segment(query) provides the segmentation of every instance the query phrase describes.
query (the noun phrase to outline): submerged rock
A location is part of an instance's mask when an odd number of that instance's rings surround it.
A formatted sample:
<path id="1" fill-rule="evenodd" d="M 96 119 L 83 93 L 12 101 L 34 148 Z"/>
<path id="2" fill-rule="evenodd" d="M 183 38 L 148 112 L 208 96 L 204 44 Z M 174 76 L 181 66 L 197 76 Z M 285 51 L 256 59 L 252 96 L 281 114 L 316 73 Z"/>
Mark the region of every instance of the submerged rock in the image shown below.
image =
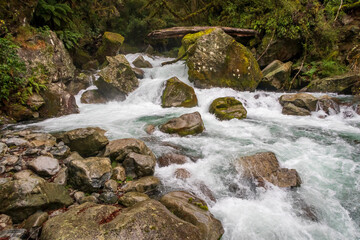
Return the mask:
<path id="1" fill-rule="evenodd" d="M 97 86 L 100 93 L 109 100 L 123 101 L 129 93 L 133 91 L 138 87 L 139 83 L 129 63 L 126 59 L 124 55 L 118 55 L 114 57 L 107 57 L 109 65 L 103 69 L 99 73 L 100 77 L 95 81 L 95 85 Z"/>
<path id="2" fill-rule="evenodd" d="M 225 97 L 221 98 L 218 98 L 213 101 L 210 106 L 209 111 L 209 112 L 213 114 L 220 120 L 229 120 L 235 118 L 239 119 L 243 119 L 247 117 L 247 112 L 245 108 L 243 107 L 242 103 L 233 97 Z"/>
<path id="3" fill-rule="evenodd" d="M 150 62 L 146 60 L 145 60 L 143 56 L 139 56 L 132 62 L 135 67 L 140 68 L 152 68 L 152 66 Z"/>
<path id="4" fill-rule="evenodd" d="M 187 170 L 183 168 L 179 168 L 175 170 L 174 175 L 177 179 L 185 180 L 191 177 L 191 173 Z"/>
<path id="5" fill-rule="evenodd" d="M 109 142 L 106 136 L 104 135 L 106 131 L 97 127 L 93 128 L 92 126 L 87 128 L 81 128 L 72 130 L 64 133 L 63 139 L 64 143 L 70 147 L 71 151 L 75 151 L 79 153 L 83 157 L 93 156 L 99 153 Z"/>
<path id="6" fill-rule="evenodd" d="M 193 107 L 197 106 L 197 98 L 194 89 L 190 86 L 180 81 L 177 77 L 174 77 L 166 81 L 166 86 L 163 92 L 162 97 L 162 107 Z"/>
<path id="7" fill-rule="evenodd" d="M 160 201 L 172 212 L 181 219 L 185 221 L 189 222 L 195 226 L 200 230 L 201 235 L 201 239 L 217 240 L 220 239 L 224 232 L 221 222 L 215 218 L 208 210 L 206 203 L 204 201 L 189 193 L 180 191 L 178 192 L 171 192 L 163 196 Z"/>
<path id="8" fill-rule="evenodd" d="M 255 180 L 257 185 L 261 187 L 265 186 L 266 182 L 269 182 L 279 187 L 299 187 L 301 184 L 301 180 L 296 170 L 294 169 L 281 168 L 277 159 L 274 153 L 270 152 L 263 152 L 265 153 L 260 153 L 250 156 L 241 157 L 236 163 L 237 170 L 241 174 L 246 178 Z"/>
<path id="9" fill-rule="evenodd" d="M 187 163 L 190 159 L 187 156 L 174 153 L 166 153 L 159 157 L 157 161 L 159 166 L 160 167 L 164 167 L 168 166 L 172 164 L 179 164 L 179 165 Z"/>
<path id="10" fill-rule="evenodd" d="M 172 119 L 160 126 L 160 130 L 163 132 L 171 134 L 177 134 L 181 136 L 192 135 L 198 134 L 203 132 L 205 128 L 201 116 L 199 112 L 195 112 L 193 113 L 185 114 L 180 116 L 180 117 Z"/>
<path id="11" fill-rule="evenodd" d="M 241 44 L 235 41 L 232 37 L 228 35 L 220 28 L 216 28 L 207 34 L 205 34 L 198 38 L 194 44 L 189 50 L 187 62 L 189 76 L 189 80 L 193 82 L 195 86 L 200 88 L 223 87 L 229 87 L 238 90 L 246 90 L 251 91 L 255 90 L 262 77 L 262 74 L 256 60 L 250 51 Z"/>
<path id="12" fill-rule="evenodd" d="M 311 111 L 315 111 L 318 100 L 318 99 L 310 94 L 306 93 L 298 93 L 296 94 L 288 94 L 282 95 L 279 99 L 280 104 L 284 107 L 283 108 L 282 113 L 288 115 L 297 115 L 302 116 L 311 115 Z"/>
<path id="13" fill-rule="evenodd" d="M 135 76 L 139 79 L 143 79 L 145 74 L 145 73 L 142 69 L 138 68 L 132 68 L 133 72 L 134 70 Z"/>

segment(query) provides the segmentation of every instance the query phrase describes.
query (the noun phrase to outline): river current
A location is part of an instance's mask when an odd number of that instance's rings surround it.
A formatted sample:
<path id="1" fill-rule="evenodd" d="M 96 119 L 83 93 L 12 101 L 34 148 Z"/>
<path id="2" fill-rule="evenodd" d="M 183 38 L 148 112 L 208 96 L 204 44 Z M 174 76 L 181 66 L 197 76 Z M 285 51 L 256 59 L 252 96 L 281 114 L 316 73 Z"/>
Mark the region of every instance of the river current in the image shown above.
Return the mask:
<path id="1" fill-rule="evenodd" d="M 222 222 L 225 232 L 222 239 L 269 240 L 274 239 L 360 239 L 360 117 L 349 107 L 342 107 L 340 113 L 323 118 L 321 112 L 317 112 L 310 116 L 289 116 L 280 114 L 282 109 L 277 99 L 284 93 L 264 92 L 241 92 L 226 88 L 195 89 L 199 104 L 193 108 L 162 108 L 160 99 L 166 80 L 174 76 L 192 86 L 188 79 L 187 68 L 183 61 L 162 67 L 160 63 L 169 60 L 165 58 L 151 58 L 144 56 L 155 68 L 145 69 L 145 78 L 140 81 L 140 86 L 122 102 L 111 102 L 104 104 L 80 104 L 81 91 L 76 97 L 80 113 L 47 120 L 33 124 L 48 132 L 62 131 L 91 126 L 96 126 L 107 130 L 106 136 L 111 140 L 122 138 L 138 138 L 144 140 L 157 157 L 166 152 L 177 151 L 192 157 L 195 161 L 181 165 L 172 165 L 162 168 L 156 167 L 155 175 L 161 179 L 164 191 L 179 189 L 191 191 L 206 200 L 213 215 Z M 259 188 L 255 189 L 240 179 L 233 166 L 237 158 L 265 151 L 271 151 L 275 153 L 282 167 L 297 169 L 303 184 L 296 190 L 288 190 L 269 185 L 267 189 Z M 200 112 L 206 128 L 204 133 L 196 136 L 182 137 L 165 134 L 157 130 L 150 136 L 143 129 L 148 124 L 158 125 L 174 117 L 196 111 Z M 233 96 L 243 103 L 248 112 L 248 117 L 244 120 L 219 121 L 207 110 L 214 99 L 225 96 Z M 174 173 L 177 168 L 185 168 L 191 173 L 191 177 L 185 181 L 174 177 Z M 317 217 L 318 221 L 312 221 L 305 217 L 299 206 L 306 204 Z M 211 190 L 217 201 L 213 203 L 199 188 L 204 184 Z M 138 53 L 125 56 L 131 63 L 138 55 Z M 313 94 L 318 97 L 324 94 Z"/>

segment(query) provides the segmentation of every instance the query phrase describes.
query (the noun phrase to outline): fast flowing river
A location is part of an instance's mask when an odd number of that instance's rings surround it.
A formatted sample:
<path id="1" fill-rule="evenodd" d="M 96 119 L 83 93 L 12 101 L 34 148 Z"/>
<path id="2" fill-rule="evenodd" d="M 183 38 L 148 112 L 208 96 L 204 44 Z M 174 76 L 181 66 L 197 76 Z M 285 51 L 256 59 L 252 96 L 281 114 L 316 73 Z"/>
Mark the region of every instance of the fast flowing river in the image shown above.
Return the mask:
<path id="1" fill-rule="evenodd" d="M 343 107 L 341 113 L 322 118 L 319 113 L 303 117 L 282 115 L 280 105 L 277 99 L 283 94 L 270 92 L 240 92 L 230 89 L 215 88 L 211 89 L 195 89 L 200 106 L 193 108 L 161 108 L 160 100 L 165 80 L 175 76 L 189 85 L 186 65 L 182 62 L 161 67 L 161 62 L 169 60 L 164 58 L 151 59 L 145 56 L 155 68 L 145 69 L 145 78 L 141 80 L 139 88 L 129 95 L 124 102 L 110 102 L 106 104 L 80 104 L 81 91 L 76 97 L 81 113 L 47 120 L 34 124 L 49 132 L 61 131 L 90 126 L 96 126 L 107 130 L 106 136 L 111 140 L 122 138 L 142 138 L 158 157 L 165 152 L 174 151 L 174 146 L 184 154 L 194 157 L 198 161 L 180 165 L 172 165 L 161 168 L 156 167 L 155 175 L 161 179 L 165 190 L 174 189 L 181 189 L 194 192 L 208 202 L 210 212 L 223 223 L 225 233 L 222 239 L 262 239 L 266 240 L 277 239 L 360 239 L 360 117 L 349 108 Z M 275 153 L 282 167 L 297 169 L 302 181 L 301 187 L 294 191 L 286 190 L 271 186 L 267 189 L 254 189 L 239 178 L 232 164 L 239 157 L 264 151 L 271 151 Z M 174 117 L 197 111 L 201 113 L 206 130 L 203 134 L 187 137 L 181 137 L 165 134 L 157 130 L 150 137 L 143 129 L 148 124 L 158 125 Z M 218 121 L 207 109 L 214 99 L 225 96 L 234 96 L 244 104 L 248 112 L 248 117 L 244 120 Z M 185 181 L 174 178 L 174 171 L 178 168 L 186 168 L 191 174 L 191 178 Z M 316 214 L 318 221 L 311 221 L 302 215 L 300 206 L 305 204 Z M 213 202 L 200 191 L 201 183 L 206 185 L 213 193 L 217 200 Z M 126 55 L 130 63 L 139 55 Z"/>

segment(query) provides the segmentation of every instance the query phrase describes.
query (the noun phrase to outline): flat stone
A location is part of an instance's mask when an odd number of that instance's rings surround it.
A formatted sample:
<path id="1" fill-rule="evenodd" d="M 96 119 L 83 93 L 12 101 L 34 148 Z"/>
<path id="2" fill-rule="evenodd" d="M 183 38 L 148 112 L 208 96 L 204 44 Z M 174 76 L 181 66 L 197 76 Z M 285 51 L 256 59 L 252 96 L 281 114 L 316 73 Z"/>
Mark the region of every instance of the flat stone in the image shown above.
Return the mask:
<path id="1" fill-rule="evenodd" d="M 57 159 L 45 156 L 40 156 L 28 163 L 28 167 L 40 175 L 45 176 L 52 176 L 56 174 L 56 173 L 60 171 L 60 167 L 59 163 Z"/>
<path id="2" fill-rule="evenodd" d="M 121 188 L 125 192 L 138 192 L 145 193 L 150 192 L 156 189 L 159 184 L 160 184 L 160 180 L 156 177 L 152 176 L 148 176 L 138 179 L 140 180 L 132 181 L 129 182 Z"/>
<path id="3" fill-rule="evenodd" d="M 148 195 L 144 193 L 134 192 L 127 192 L 129 193 L 125 193 L 122 197 L 119 198 L 119 203 L 127 207 L 130 207 L 140 202 L 150 199 Z"/>

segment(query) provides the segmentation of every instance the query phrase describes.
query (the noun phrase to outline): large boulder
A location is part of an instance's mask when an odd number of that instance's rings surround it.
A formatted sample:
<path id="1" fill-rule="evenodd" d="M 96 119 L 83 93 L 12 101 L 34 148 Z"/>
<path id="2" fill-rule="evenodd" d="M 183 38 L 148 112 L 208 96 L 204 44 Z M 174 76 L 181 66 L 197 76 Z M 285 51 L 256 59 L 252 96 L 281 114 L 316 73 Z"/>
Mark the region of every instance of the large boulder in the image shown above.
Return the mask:
<path id="1" fill-rule="evenodd" d="M 105 182 L 109 180 L 112 174 L 112 170 L 111 163 L 109 158 L 92 157 L 84 159 L 76 159 L 72 161 L 68 164 L 68 183 L 76 189 L 78 189 L 87 192 L 97 191 L 104 186 Z"/>
<path id="2" fill-rule="evenodd" d="M 16 121 L 23 121 L 33 119 L 35 115 L 34 115 L 35 113 L 26 107 L 22 105 L 17 103 L 13 103 L 8 105 L 6 111 L 7 115 Z"/>
<path id="3" fill-rule="evenodd" d="M 73 240 L 104 239 L 110 240 L 121 239 L 132 239 L 143 240 L 152 239 L 165 240 L 172 239 L 176 240 L 191 239 L 196 240 L 201 239 L 199 229 L 195 226 L 178 218 L 159 202 L 155 200 L 146 200 L 134 205 L 134 206 L 126 209 L 122 209 L 109 205 L 100 205 L 92 203 L 85 203 L 79 206 L 72 208 L 68 211 L 47 221 L 43 228 L 41 238 L 43 240 L 58 240 L 62 239 Z"/>
<path id="4" fill-rule="evenodd" d="M 64 186 L 53 183 L 49 183 L 37 176 L 29 170 L 25 170 L 17 173 L 14 176 L 14 180 L 9 181 L 0 185 L 0 213 L 4 213 L 12 217 L 14 222 L 19 222 L 27 218 L 38 210 L 55 209 L 70 205 L 73 201 Z"/>
<path id="5" fill-rule="evenodd" d="M 119 51 L 124 41 L 124 37 L 120 34 L 111 32 L 106 32 L 103 34 L 102 41 L 101 46 L 100 46 L 95 55 L 96 55 L 96 59 L 99 61 L 100 65 L 105 61 L 107 56 L 115 56 Z"/>
<path id="6" fill-rule="evenodd" d="M 163 196 L 160 201 L 172 212 L 181 219 L 185 221 L 189 222 L 199 228 L 201 235 L 201 239 L 214 240 L 220 239 L 224 232 L 221 222 L 215 218 L 213 216 L 209 211 L 206 203 L 202 200 L 191 194 L 186 192 L 179 191 L 177 192 L 171 192 Z"/>
<path id="7" fill-rule="evenodd" d="M 282 113 L 286 115 L 297 115 L 302 116 L 311 115 L 311 112 L 316 110 L 318 99 L 312 95 L 307 93 L 298 93 L 296 94 L 288 94 L 282 95 L 279 99 L 280 104 L 284 107 L 283 108 Z"/>
<path id="8" fill-rule="evenodd" d="M 197 106 L 197 98 L 194 89 L 190 86 L 180 81 L 177 77 L 174 77 L 166 81 L 166 85 L 162 95 L 162 107 L 193 107 Z"/>
<path id="9" fill-rule="evenodd" d="M 294 169 L 281 168 L 277 159 L 274 153 L 270 152 L 263 152 L 265 153 L 260 153 L 250 156 L 241 157 L 236 163 L 236 167 L 239 173 L 243 175 L 244 177 L 255 181 L 258 186 L 264 187 L 267 182 L 271 183 L 279 187 L 299 187 L 301 184 L 301 180 L 296 170 Z"/>
<path id="10" fill-rule="evenodd" d="M 218 119 L 223 120 L 229 120 L 235 118 L 239 119 L 243 119 L 247 117 L 247 112 L 242 103 L 233 97 L 224 97 L 222 98 L 218 98 L 213 101 L 210 106 L 209 111 L 211 113 L 215 115 Z"/>
<path id="11" fill-rule="evenodd" d="M 152 66 L 150 62 L 146 60 L 145 60 L 143 56 L 139 56 L 132 62 L 135 67 L 140 68 L 152 68 Z"/>
<path id="12" fill-rule="evenodd" d="M 109 100 L 113 100 L 122 101 L 126 98 L 127 94 L 133 91 L 138 87 L 139 83 L 129 63 L 126 59 L 124 55 L 118 55 L 114 57 L 107 57 L 107 61 L 109 62 L 109 65 L 100 71 L 99 75 L 100 77 L 95 81 L 95 85 L 97 86 L 100 93 Z"/>
<path id="13" fill-rule="evenodd" d="M 358 73 L 347 73 L 347 74 L 331 77 L 321 79 L 313 80 L 308 86 L 301 90 L 302 91 L 315 92 L 333 92 L 343 94 L 351 94 L 356 90 L 352 88 L 355 84 L 360 82 L 360 74 Z"/>
<path id="14" fill-rule="evenodd" d="M 64 143 L 70 147 L 71 151 L 77 151 L 81 156 L 86 157 L 93 156 L 99 153 L 109 142 L 106 136 L 104 135 L 106 131 L 97 127 L 89 127 L 87 128 L 81 128 L 72 130 L 64 133 L 63 139 Z"/>
<path id="15" fill-rule="evenodd" d="M 243 45 L 235 41 L 232 37 L 228 35 L 220 28 L 216 28 L 208 34 L 203 35 L 197 39 L 193 46 L 189 49 L 187 63 L 188 66 L 189 80 L 193 82 L 195 86 L 200 88 L 223 87 L 229 87 L 238 90 L 247 90 L 251 91 L 255 90 L 262 77 L 262 74 L 256 60 L 250 51 Z"/>
<path id="16" fill-rule="evenodd" d="M 292 62 L 283 63 L 278 60 L 276 60 L 271 63 L 264 69 L 262 71 L 263 75 L 263 79 L 261 81 L 258 86 L 258 89 L 262 89 L 274 91 L 279 90 L 288 85 L 289 85 L 291 72 Z"/>
<path id="17" fill-rule="evenodd" d="M 110 157 L 111 161 L 123 162 L 128 154 L 133 153 L 135 153 L 143 155 L 147 155 L 155 158 L 154 154 L 152 152 L 146 145 L 143 141 L 136 139 L 130 138 L 126 138 L 128 139 L 121 139 L 110 141 L 110 142 L 106 147 L 104 155 L 106 157 Z"/>
<path id="18" fill-rule="evenodd" d="M 102 104 L 107 102 L 106 98 L 96 89 L 92 90 L 88 90 L 82 94 L 81 99 L 81 103 L 90 104 Z"/>
<path id="19" fill-rule="evenodd" d="M 192 135 L 198 134 L 203 132 L 205 128 L 201 116 L 199 112 L 195 112 L 193 113 L 185 114 L 180 116 L 180 117 L 172 119 L 160 126 L 160 130 L 165 133 L 173 134 L 177 134 L 181 136 Z"/>

